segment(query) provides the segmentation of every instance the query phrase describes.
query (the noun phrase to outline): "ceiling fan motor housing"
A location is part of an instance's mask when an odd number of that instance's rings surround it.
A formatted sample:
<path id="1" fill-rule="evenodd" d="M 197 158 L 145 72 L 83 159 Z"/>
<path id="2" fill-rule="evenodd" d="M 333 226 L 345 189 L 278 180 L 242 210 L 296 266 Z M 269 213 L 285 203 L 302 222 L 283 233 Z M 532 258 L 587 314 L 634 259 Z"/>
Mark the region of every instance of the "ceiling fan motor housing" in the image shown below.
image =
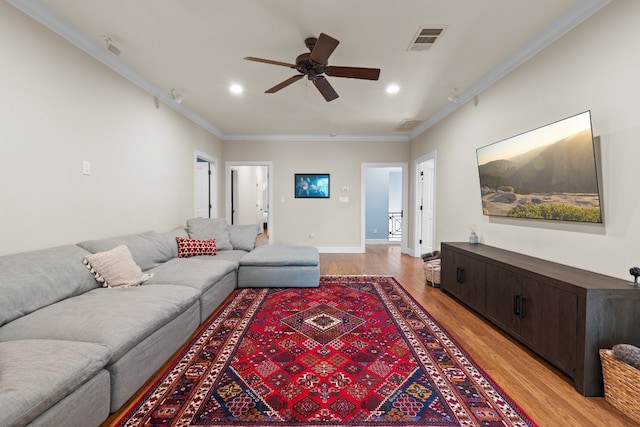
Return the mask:
<path id="1" fill-rule="evenodd" d="M 310 80 L 313 75 L 324 74 L 327 64 L 321 64 L 313 62 L 310 58 L 310 53 L 303 53 L 296 58 L 296 70 L 302 74 L 309 75 Z"/>

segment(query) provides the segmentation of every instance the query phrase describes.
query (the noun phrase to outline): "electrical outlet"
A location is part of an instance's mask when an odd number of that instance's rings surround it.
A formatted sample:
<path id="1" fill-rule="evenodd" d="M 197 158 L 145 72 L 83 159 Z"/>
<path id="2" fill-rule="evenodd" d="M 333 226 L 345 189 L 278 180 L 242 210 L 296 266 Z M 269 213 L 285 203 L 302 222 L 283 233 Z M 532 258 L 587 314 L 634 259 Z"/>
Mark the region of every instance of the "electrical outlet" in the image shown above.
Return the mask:
<path id="1" fill-rule="evenodd" d="M 82 171 L 83 175 L 91 175 L 91 162 L 86 160 L 82 162 Z"/>

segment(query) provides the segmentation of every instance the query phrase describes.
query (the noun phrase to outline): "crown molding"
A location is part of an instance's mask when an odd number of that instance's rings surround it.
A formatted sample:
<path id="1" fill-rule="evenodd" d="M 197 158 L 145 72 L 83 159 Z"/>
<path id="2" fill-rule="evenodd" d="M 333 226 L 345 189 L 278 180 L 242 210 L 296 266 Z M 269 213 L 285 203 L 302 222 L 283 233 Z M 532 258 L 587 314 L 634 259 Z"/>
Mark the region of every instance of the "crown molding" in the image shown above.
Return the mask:
<path id="1" fill-rule="evenodd" d="M 333 141 L 369 141 L 400 142 L 411 141 L 445 118 L 474 97 L 495 83 L 611 2 L 613 0 L 581 0 L 563 15 L 468 88 L 458 94 L 458 102 L 448 104 L 436 112 L 407 135 L 399 136 L 369 135 L 253 135 L 225 134 L 204 118 L 181 104 L 176 103 L 167 91 L 157 85 L 138 72 L 117 56 L 108 51 L 102 44 L 91 38 L 67 21 L 40 0 L 5 0 L 10 4 L 84 51 L 97 60 L 118 73 L 215 136 L 224 141 L 314 141 L 318 142 Z"/>
<path id="2" fill-rule="evenodd" d="M 459 102 L 448 104 L 418 126 L 408 136 L 412 140 L 430 128 L 486 89 L 488 88 L 557 40 L 612 1 L 613 0 L 582 0 L 575 5 L 562 16 L 550 24 L 516 51 L 482 77 L 467 89 L 457 94 Z"/>
<path id="3" fill-rule="evenodd" d="M 329 142 L 333 141 L 350 142 L 370 142 L 374 141 L 385 142 L 406 142 L 410 141 L 409 135 L 397 136 L 371 135 L 311 135 L 303 134 L 297 135 L 284 134 L 280 135 L 225 135 L 222 139 L 226 141 L 272 141 L 283 142 L 287 141 L 306 142 Z"/>
<path id="4" fill-rule="evenodd" d="M 168 91 L 158 86 L 118 57 L 106 49 L 104 45 L 89 37 L 46 5 L 40 0 L 5 0 L 10 4 L 62 37 L 97 60 L 121 75 L 168 106 L 175 110 L 219 138 L 223 140 L 224 134 L 202 117 L 181 104 L 175 102 Z"/>

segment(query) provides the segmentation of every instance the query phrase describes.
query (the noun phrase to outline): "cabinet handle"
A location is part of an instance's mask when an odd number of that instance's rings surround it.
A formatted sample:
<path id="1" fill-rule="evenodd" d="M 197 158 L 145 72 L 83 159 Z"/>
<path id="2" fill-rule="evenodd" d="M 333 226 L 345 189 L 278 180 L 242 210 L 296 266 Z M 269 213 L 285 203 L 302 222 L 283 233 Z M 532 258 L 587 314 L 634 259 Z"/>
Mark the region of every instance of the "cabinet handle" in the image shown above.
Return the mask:
<path id="1" fill-rule="evenodd" d="M 525 317 L 524 308 L 524 304 L 526 300 L 525 298 L 519 295 L 514 295 L 514 315 L 522 319 L 523 318 Z"/>
<path id="2" fill-rule="evenodd" d="M 456 270 L 456 281 L 459 283 L 464 283 L 464 269 L 460 267 L 459 266 Z"/>

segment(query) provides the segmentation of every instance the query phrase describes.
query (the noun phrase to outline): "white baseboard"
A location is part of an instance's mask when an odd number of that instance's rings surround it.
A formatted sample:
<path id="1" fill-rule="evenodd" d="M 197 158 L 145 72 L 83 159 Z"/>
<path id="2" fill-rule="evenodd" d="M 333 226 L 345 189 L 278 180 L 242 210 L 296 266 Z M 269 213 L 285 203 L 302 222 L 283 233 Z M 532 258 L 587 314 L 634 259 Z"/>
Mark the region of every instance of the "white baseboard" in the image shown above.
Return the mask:
<path id="1" fill-rule="evenodd" d="M 401 245 L 401 242 L 399 241 L 390 241 L 387 239 L 366 239 L 365 242 L 365 244 L 394 244 Z"/>
<path id="2" fill-rule="evenodd" d="M 360 247 L 319 247 L 317 248 L 320 253 L 364 253 L 364 250 Z"/>

